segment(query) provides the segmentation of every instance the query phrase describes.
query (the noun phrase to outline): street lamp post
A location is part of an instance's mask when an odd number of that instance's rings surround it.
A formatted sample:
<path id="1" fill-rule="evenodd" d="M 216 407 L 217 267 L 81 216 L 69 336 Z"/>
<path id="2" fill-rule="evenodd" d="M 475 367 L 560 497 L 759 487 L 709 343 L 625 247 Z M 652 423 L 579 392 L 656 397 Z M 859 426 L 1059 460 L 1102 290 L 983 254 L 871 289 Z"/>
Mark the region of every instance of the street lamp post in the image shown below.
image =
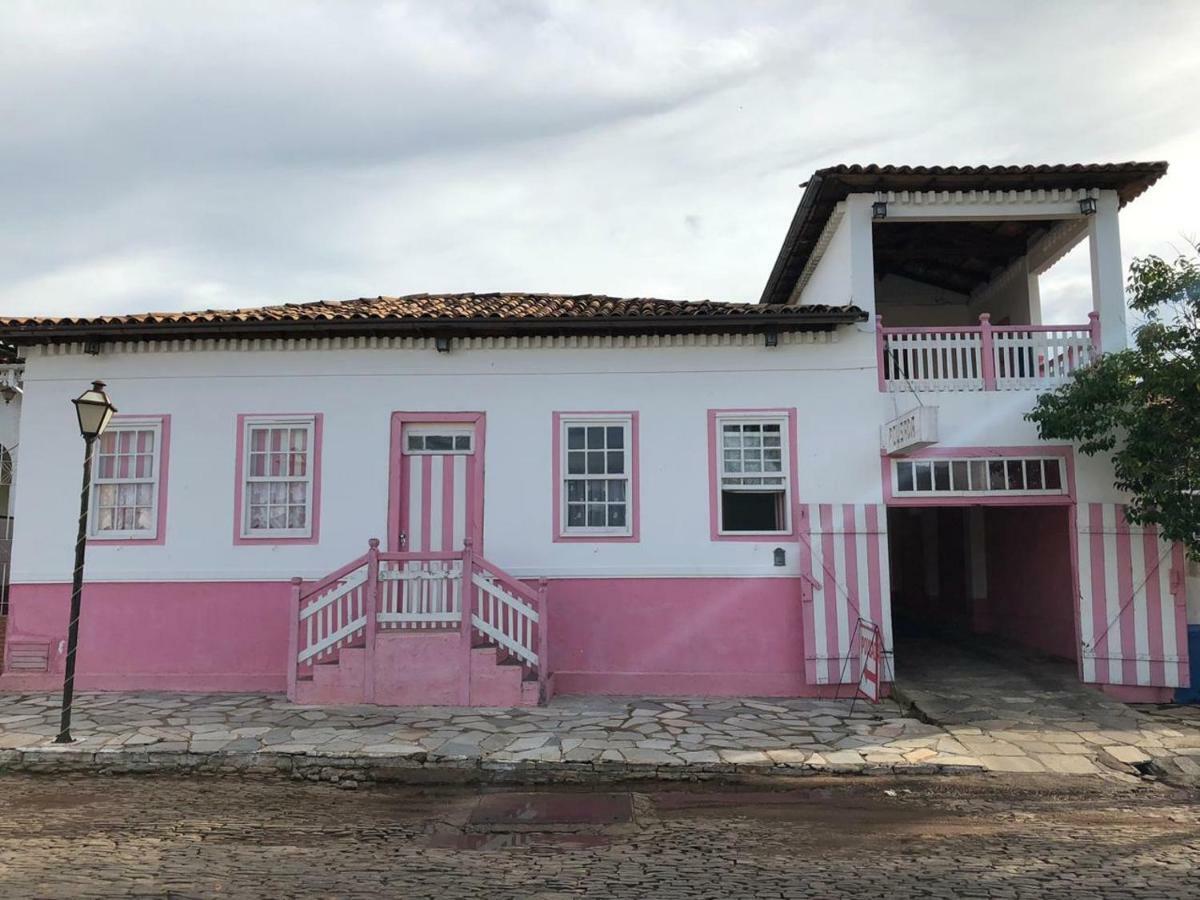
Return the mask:
<path id="1" fill-rule="evenodd" d="M 76 657 L 90 495 L 92 459 L 95 441 L 104 432 L 116 410 L 104 390 L 104 382 L 95 381 L 91 388 L 74 400 L 80 431 L 85 443 L 85 449 L 79 519 L 75 554 L 69 626 L 62 703 L 60 729 L 55 743 L 69 743 L 73 740 L 70 731 Z"/>

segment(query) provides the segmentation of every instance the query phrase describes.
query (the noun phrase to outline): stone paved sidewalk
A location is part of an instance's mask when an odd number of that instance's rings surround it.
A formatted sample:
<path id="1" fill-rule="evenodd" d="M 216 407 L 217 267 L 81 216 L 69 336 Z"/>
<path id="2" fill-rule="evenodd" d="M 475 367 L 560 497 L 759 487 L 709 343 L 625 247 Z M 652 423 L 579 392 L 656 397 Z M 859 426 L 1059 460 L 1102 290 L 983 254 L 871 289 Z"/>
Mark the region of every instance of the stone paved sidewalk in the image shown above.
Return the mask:
<path id="1" fill-rule="evenodd" d="M 712 778 L 733 774 L 1040 772 L 1133 777 L 1136 765 L 1153 759 L 1174 776 L 1200 775 L 1200 727 L 1129 711 L 1139 727 L 1109 731 L 1085 721 L 1023 726 L 1013 722 L 936 726 L 906 716 L 895 703 L 850 705 L 850 701 L 561 697 L 543 708 L 491 709 L 348 707 L 306 707 L 264 695 L 92 694 L 76 697 L 72 745 L 55 745 L 59 698 L 47 694 L 0 697 L 0 768 L 28 771 L 231 771 L 286 774 L 352 784 L 363 779 L 417 781 L 575 781 L 629 777 Z"/>
<path id="2" fill-rule="evenodd" d="M 1095 774 L 1099 767 L 1152 766 L 1167 774 L 1194 779 L 1200 778 L 1200 709 L 1127 705 L 1079 682 L 1074 663 L 1040 657 L 1017 646 L 997 640 L 951 641 L 900 639 L 897 652 L 904 651 L 906 663 L 898 689 L 901 698 L 925 720 L 944 727 L 991 771 Z"/>

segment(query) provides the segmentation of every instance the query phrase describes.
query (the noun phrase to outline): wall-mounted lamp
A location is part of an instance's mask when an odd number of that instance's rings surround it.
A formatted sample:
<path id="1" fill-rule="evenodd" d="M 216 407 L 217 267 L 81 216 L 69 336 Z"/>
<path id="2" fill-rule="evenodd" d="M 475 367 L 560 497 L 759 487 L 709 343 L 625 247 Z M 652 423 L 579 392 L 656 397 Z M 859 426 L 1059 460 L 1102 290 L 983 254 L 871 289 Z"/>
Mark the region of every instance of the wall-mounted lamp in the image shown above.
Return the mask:
<path id="1" fill-rule="evenodd" d="M 1097 211 L 1097 202 L 1095 198 L 1091 197 L 1086 197 L 1079 200 L 1079 207 L 1081 215 L 1094 215 Z"/>
<path id="2" fill-rule="evenodd" d="M 84 351 L 86 355 L 98 356 L 101 351 L 101 346 L 99 341 L 95 339 L 87 339 L 84 343 Z"/>
<path id="3" fill-rule="evenodd" d="M 776 547 L 773 552 L 773 563 L 775 567 L 782 567 L 786 565 L 786 553 L 785 549 L 781 547 Z"/>
<path id="4" fill-rule="evenodd" d="M 887 203 L 884 201 L 875 201 L 872 205 L 872 219 L 881 220 L 887 218 Z"/>
<path id="5" fill-rule="evenodd" d="M 448 336 L 440 335 L 435 337 L 435 347 L 437 352 L 442 353 L 450 352 L 450 339 Z"/>
<path id="6" fill-rule="evenodd" d="M 766 347 L 776 347 L 778 344 L 778 332 L 772 329 L 765 332 L 764 337 Z"/>

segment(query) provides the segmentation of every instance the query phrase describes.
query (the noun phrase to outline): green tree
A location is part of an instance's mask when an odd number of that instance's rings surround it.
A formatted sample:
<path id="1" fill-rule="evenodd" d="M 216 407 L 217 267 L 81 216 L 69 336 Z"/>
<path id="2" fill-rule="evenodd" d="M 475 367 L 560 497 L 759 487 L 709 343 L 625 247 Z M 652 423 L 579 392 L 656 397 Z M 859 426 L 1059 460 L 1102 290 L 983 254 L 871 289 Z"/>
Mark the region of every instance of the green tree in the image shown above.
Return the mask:
<path id="1" fill-rule="evenodd" d="M 1193 245 L 1192 252 L 1169 262 L 1155 255 L 1133 260 L 1127 282 L 1130 306 L 1143 321 L 1134 331 L 1133 347 L 1103 356 L 1091 366 L 1078 371 L 1066 385 L 1042 396 L 1026 418 L 1037 425 L 1040 438 L 1075 441 L 1084 455 L 1111 453 L 1118 488 L 1133 496 L 1126 513 L 1133 523 L 1158 525 L 1164 538 L 1184 542 L 1192 559 L 1200 559 L 1200 244 Z"/>

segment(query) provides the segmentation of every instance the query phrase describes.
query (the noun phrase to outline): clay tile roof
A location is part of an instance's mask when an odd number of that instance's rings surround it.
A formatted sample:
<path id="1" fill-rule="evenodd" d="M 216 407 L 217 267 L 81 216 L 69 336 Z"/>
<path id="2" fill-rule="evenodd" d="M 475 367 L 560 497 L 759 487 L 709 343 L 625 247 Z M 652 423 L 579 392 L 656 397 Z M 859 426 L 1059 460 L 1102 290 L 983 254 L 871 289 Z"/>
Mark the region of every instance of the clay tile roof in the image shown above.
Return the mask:
<path id="1" fill-rule="evenodd" d="M 151 313 L 83 318 L 0 318 L 0 339 L 19 344 L 71 340 L 163 339 L 241 336 L 310 336 L 332 334 L 476 335 L 594 333 L 667 333 L 823 329 L 865 320 L 865 313 L 856 307 L 813 305 L 780 309 L 755 304 L 707 301 L 687 302 L 648 298 L 617 298 L 600 295 L 568 295 L 525 293 L 429 294 L 284 304 L 243 309 Z"/>
<path id="2" fill-rule="evenodd" d="M 1168 163 L 1164 161 L 1118 163 L 1025 165 L 927 166 L 841 164 L 817 170 L 807 184 L 759 303 L 781 304 L 786 302 L 836 204 L 850 194 L 880 191 L 936 191 L 1074 189 L 1092 188 L 1116 190 L 1122 206 L 1139 196 L 1167 172 Z"/>

